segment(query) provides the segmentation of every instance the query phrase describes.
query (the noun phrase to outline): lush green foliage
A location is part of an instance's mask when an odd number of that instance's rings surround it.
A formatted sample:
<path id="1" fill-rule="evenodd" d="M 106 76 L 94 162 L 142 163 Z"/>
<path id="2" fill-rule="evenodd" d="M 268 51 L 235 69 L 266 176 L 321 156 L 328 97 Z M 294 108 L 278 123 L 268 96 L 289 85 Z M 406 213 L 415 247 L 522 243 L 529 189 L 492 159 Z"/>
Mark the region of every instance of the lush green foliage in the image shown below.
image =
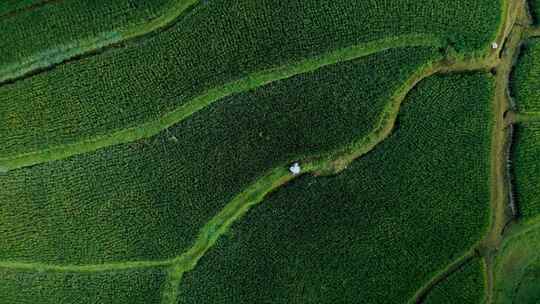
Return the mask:
<path id="1" fill-rule="evenodd" d="M 463 304 L 480 304 L 484 302 L 485 298 L 486 283 L 485 278 L 485 265 L 481 259 L 476 258 L 454 273 L 433 288 L 427 297 L 424 303 L 427 304 L 454 304 L 458 303 Z"/>
<path id="2" fill-rule="evenodd" d="M 524 46 L 517 65 L 514 70 L 512 76 L 512 92 L 515 97 L 518 109 L 526 112 L 530 111 L 535 112 L 540 112 L 540 40 L 535 39 L 530 41 Z"/>
<path id="3" fill-rule="evenodd" d="M 5 0 L 1 2 L 0 3 L 0 17 L 3 17 L 11 15 L 22 9 L 27 9 L 33 6 L 38 5 L 39 5 L 45 1 L 43 0 Z"/>
<path id="4" fill-rule="evenodd" d="M 512 161 L 514 177 L 515 193 L 520 214 L 525 218 L 529 218 L 540 215 L 540 164 L 538 161 L 540 154 L 540 124 L 534 124 L 520 125 L 517 126 L 513 149 Z"/>
<path id="5" fill-rule="evenodd" d="M 12 270 L 0 268 L 0 299 L 2 303 L 10 304 L 27 303 L 54 304 L 88 304 L 92 303 L 107 304 L 155 304 L 160 303 L 160 290 L 166 276 L 166 271 L 157 268 L 149 270 L 135 270 L 92 272 L 41 272 L 34 270 Z"/>
<path id="6" fill-rule="evenodd" d="M 304 176 L 280 189 L 233 226 L 229 237 L 223 239 L 200 260 L 196 269 L 184 274 L 181 303 L 403 303 L 439 271 L 468 250 L 479 240 L 487 227 L 489 212 L 490 107 L 493 83 L 484 75 L 454 75 L 427 79 L 413 91 L 405 102 L 395 132 L 372 152 L 355 161 L 348 169 L 333 177 Z"/>
<path id="7" fill-rule="evenodd" d="M 538 218 L 520 223 L 513 226 L 510 235 L 507 236 L 497 256 L 495 271 L 495 303 L 506 304 L 528 304 L 539 303 L 540 299 L 540 232 Z"/>
<path id="8" fill-rule="evenodd" d="M 326 67 L 222 100 L 153 138 L 129 144 L 115 146 L 63 160 L 12 171 L 0 177 L 0 231 L 0 260 L 53 261 L 57 263 L 85 263 L 108 260 L 153 259 L 176 256 L 190 246 L 198 230 L 234 196 L 267 171 L 296 159 L 331 151 L 369 133 L 394 92 L 432 57 L 434 50 L 425 48 L 405 48 L 386 51 L 353 61 Z"/>
<path id="9" fill-rule="evenodd" d="M 122 34 L 134 27 L 143 25 L 164 13 L 171 0 L 95 0 L 91 1 L 67 0 L 65 1 L 52 1 L 46 4 L 28 8 L 15 14 L 0 19 L 2 44 L 0 44 L 0 77 L 9 74 L 18 69 L 23 65 L 43 56 L 51 63 L 57 63 L 63 59 L 68 58 L 67 54 L 77 55 L 77 51 L 69 49 L 83 48 L 87 44 L 97 47 L 112 42 L 121 40 Z M 21 3 L 17 7 L 24 7 Z"/>
<path id="10" fill-rule="evenodd" d="M 4 144 L 0 146 L 0 156 L 12 155 L 92 138 L 119 129 L 136 126 L 161 117 L 209 90 L 259 71 L 289 64 L 308 57 L 316 57 L 334 50 L 373 42 L 381 49 L 397 37 L 411 43 L 420 40 L 445 48 L 451 43 L 460 52 L 481 51 L 493 37 L 500 21 L 502 0 L 400 0 L 358 0 L 332 1 L 214 0 L 197 6 L 169 29 L 146 38 L 130 42 L 99 55 L 60 66 L 49 72 L 0 88 L 0 127 Z M 28 48 L 21 44 L 31 40 L 25 39 L 17 42 L 4 43 L 9 49 L 23 52 Z M 68 17 L 79 20 L 78 24 L 85 24 L 84 20 L 97 18 L 85 15 Z M 26 34 L 35 32 L 41 35 L 33 40 L 41 40 L 42 30 L 16 29 Z M 80 27 L 71 22 L 61 21 L 70 30 L 80 31 Z M 82 1 L 77 5 L 100 6 L 92 1 Z M 88 10 L 97 15 L 105 7 Z M 36 26 L 30 21 L 23 26 Z M 122 0 L 114 5 L 126 5 Z M 140 14 L 146 10 L 134 10 Z"/>

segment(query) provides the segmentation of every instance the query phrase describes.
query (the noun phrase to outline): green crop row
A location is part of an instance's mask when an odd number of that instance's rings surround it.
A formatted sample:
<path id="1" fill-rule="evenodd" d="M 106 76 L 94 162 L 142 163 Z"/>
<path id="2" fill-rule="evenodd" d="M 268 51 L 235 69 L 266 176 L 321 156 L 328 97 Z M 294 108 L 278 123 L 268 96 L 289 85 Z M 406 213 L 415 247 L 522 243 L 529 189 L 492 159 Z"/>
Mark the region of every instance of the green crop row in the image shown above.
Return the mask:
<path id="1" fill-rule="evenodd" d="M 70 158 L 12 171 L 0 177 L 0 232 L 0 260 L 45 261 L 70 264 L 109 261 L 169 258 L 183 252 L 192 244 L 199 229 L 239 192 L 271 169 L 297 159 L 334 150 L 368 134 L 392 96 L 412 74 L 422 69 L 438 51 L 428 48 L 405 48 L 385 51 L 356 60 L 327 67 L 268 85 L 258 89 L 226 98 L 152 138 L 107 148 Z"/>
<path id="2" fill-rule="evenodd" d="M 120 41 L 132 31 L 144 27 L 166 13 L 172 6 L 175 0 L 95 0 L 91 1 L 73 0 L 53 1 L 52 2 L 28 8 L 0 18 L 1 37 L 0 52 L 0 81 L 12 80 L 32 71 L 46 68 L 70 58 L 102 47 Z M 17 3 L 16 7 L 25 7 Z M 181 2 L 186 0 L 176 0 Z"/>
<path id="3" fill-rule="evenodd" d="M 0 128 L 2 132 L 1 158 L 89 140 L 118 130 L 137 126 L 145 122 L 157 120 L 211 90 L 240 79 L 250 80 L 253 73 L 289 65 L 307 58 L 317 58 L 336 50 L 373 43 L 380 49 L 391 47 L 396 40 L 414 44 L 428 44 L 444 48 L 450 45 L 462 53 L 483 51 L 495 34 L 501 20 L 501 0 L 412 0 L 326 1 L 215 0 L 196 6 L 170 28 L 145 38 L 129 42 L 98 55 L 61 65 L 50 71 L 0 87 Z M 2 44 L 18 52 L 25 52 L 27 39 Z M 16 29 L 24 34 L 50 32 L 46 27 L 32 31 L 21 27 L 36 26 L 31 21 Z M 78 32 L 80 27 L 64 21 L 65 27 Z M 85 24 L 90 17 L 85 13 L 78 24 Z M 92 5 L 81 1 L 81 5 Z"/>
<path id="4" fill-rule="evenodd" d="M 423 303 L 428 304 L 454 304 L 458 303 L 465 304 L 484 304 L 486 287 L 485 272 L 486 271 L 484 262 L 480 258 L 476 258 L 461 268 L 441 282 L 432 289 Z"/>
<path id="5" fill-rule="evenodd" d="M 540 112 L 540 40 L 534 39 L 524 45 L 518 62 L 512 74 L 511 83 L 512 92 L 515 98 L 517 104 L 517 108 L 521 111 L 528 112 Z"/>
<path id="6" fill-rule="evenodd" d="M 7 304 L 32 303 L 49 304 L 88 304 L 92 303 L 107 304 L 160 304 L 160 292 L 166 278 L 166 270 L 158 268 L 154 269 L 138 270 L 94 272 L 45 272 L 29 270 L 12 270 L 0 268 L 0 302 Z"/>
<path id="7" fill-rule="evenodd" d="M 489 220 L 489 186 L 492 80 L 482 74 L 433 77 L 421 82 L 406 99 L 393 134 L 372 151 L 353 163 L 338 176 L 324 177 L 304 176 L 279 189 L 235 224 L 227 237 L 222 238 L 200 261 L 194 270 L 184 274 L 179 303 L 403 303 L 440 271 L 469 250 L 485 233 Z"/>
<path id="8" fill-rule="evenodd" d="M 532 218 L 540 214 L 540 164 L 537 159 L 540 155 L 540 124 L 531 123 L 527 124 L 517 125 L 514 141 L 512 157 L 513 182 L 515 187 L 514 191 L 520 215 L 528 219 Z"/>

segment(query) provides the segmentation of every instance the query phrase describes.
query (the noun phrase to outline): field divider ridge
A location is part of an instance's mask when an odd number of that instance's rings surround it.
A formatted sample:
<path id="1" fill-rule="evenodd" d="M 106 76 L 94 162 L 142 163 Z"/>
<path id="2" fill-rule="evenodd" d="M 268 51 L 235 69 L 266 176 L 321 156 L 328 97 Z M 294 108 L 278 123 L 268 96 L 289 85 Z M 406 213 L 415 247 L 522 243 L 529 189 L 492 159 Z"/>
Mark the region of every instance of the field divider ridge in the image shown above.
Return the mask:
<path id="1" fill-rule="evenodd" d="M 436 37 L 429 35 L 407 35 L 394 37 L 332 51 L 322 55 L 305 59 L 285 65 L 257 72 L 219 87 L 210 89 L 189 101 L 189 102 L 153 121 L 143 123 L 139 125 L 115 131 L 111 133 L 57 146 L 42 150 L 32 151 L 15 155 L 0 157 L 0 173 L 51 161 L 64 159 L 74 155 L 90 152 L 109 146 L 132 142 L 141 139 L 151 137 L 179 122 L 189 117 L 193 114 L 219 100 L 234 94 L 245 92 L 273 82 L 285 79 L 301 74 L 311 72 L 326 66 L 349 61 L 394 48 L 415 47 L 438 47 L 443 44 Z"/>
<path id="2" fill-rule="evenodd" d="M 91 272 L 101 272 L 118 270 L 119 271 L 123 270 L 136 269 L 162 267 L 169 266 L 174 262 L 173 258 L 168 260 L 144 261 L 111 262 L 107 263 L 86 265 L 62 265 L 48 264 L 40 262 L 28 262 L 6 261 L 0 261 L 0 269 L 23 270 L 41 272 L 80 272 L 84 273 Z"/>

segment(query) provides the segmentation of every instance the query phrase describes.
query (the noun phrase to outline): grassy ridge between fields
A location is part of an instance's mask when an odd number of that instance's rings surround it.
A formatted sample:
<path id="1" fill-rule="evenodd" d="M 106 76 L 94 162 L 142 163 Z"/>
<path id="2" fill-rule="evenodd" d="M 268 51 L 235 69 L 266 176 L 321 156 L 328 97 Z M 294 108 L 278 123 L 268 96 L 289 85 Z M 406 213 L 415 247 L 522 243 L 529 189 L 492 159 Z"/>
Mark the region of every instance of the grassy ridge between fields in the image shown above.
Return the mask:
<path id="1" fill-rule="evenodd" d="M 0 173 L 45 162 L 63 159 L 78 154 L 90 152 L 108 146 L 131 142 L 136 140 L 153 136 L 187 118 L 196 112 L 219 100 L 231 95 L 261 87 L 269 83 L 288 78 L 319 69 L 323 67 L 367 56 L 390 49 L 417 46 L 436 47 L 442 45 L 433 37 L 406 36 L 389 38 L 379 41 L 346 48 L 328 53 L 318 57 L 305 59 L 286 66 L 279 67 L 266 71 L 257 72 L 244 78 L 214 89 L 209 90 L 172 112 L 168 113 L 157 120 L 102 136 L 96 136 L 90 140 L 80 141 L 76 143 L 28 153 L 23 153 L 13 157 L 0 158 Z"/>

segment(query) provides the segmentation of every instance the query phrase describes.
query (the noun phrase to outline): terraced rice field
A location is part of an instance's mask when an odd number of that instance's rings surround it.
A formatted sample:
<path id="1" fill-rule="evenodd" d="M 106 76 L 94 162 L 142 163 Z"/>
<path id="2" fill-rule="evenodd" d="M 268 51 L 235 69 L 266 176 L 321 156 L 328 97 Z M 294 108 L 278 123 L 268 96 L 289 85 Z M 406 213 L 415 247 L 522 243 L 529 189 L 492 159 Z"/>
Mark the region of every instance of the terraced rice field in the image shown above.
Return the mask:
<path id="1" fill-rule="evenodd" d="M 512 84 L 512 92 L 517 103 L 517 107 L 520 112 L 540 112 L 540 40 L 533 39 L 527 42 L 523 47 L 522 53 L 513 74 Z"/>
<path id="2" fill-rule="evenodd" d="M 433 78 L 422 83 L 407 98 L 399 116 L 397 130 L 374 150 L 335 177 L 304 177 L 277 191 L 231 228 L 230 235 L 223 238 L 184 279 L 179 303 L 297 303 L 299 297 L 307 303 L 333 303 L 341 301 L 352 303 L 359 297 L 368 303 L 404 303 L 431 278 L 469 250 L 486 231 L 489 217 L 489 193 L 490 101 L 492 82 L 482 75 Z"/>
<path id="3" fill-rule="evenodd" d="M 237 194 L 271 169 L 296 160 L 334 151 L 370 133 L 382 115 L 392 94 L 413 74 L 422 69 L 432 56 L 432 50 L 420 48 L 412 49 L 405 48 L 387 51 L 346 63 L 331 66 L 224 99 L 151 138 L 80 155 L 67 159 L 11 171 L 0 177 L 2 209 L 3 220 L 0 227 L 7 232 L 0 241 L 0 259 L 77 264 L 131 260 L 150 260 L 171 258 L 188 249 L 202 226 Z M 363 88 L 358 88 L 357 83 L 367 83 Z M 47 244 L 38 240 L 47 239 Z"/>
<path id="4" fill-rule="evenodd" d="M 540 182 L 540 163 L 538 163 L 538 157 L 540 154 L 540 124 L 532 123 L 531 124 L 521 125 L 517 128 L 513 158 L 514 182 L 516 189 L 516 198 L 519 203 L 520 210 L 519 211 L 524 218 L 530 219 L 540 215 L 540 191 L 538 186 Z"/>
<path id="5" fill-rule="evenodd" d="M 187 303 L 479 303 L 533 303 L 538 299 L 535 245 L 538 201 L 536 159 L 539 115 L 537 87 L 537 2 L 521 0 L 345 0 L 341 1 L 283 0 L 118 0 L 8 0 L 0 3 L 0 184 L 0 304 L 53 303 L 65 304 L 116 303 L 174 304 Z"/>

